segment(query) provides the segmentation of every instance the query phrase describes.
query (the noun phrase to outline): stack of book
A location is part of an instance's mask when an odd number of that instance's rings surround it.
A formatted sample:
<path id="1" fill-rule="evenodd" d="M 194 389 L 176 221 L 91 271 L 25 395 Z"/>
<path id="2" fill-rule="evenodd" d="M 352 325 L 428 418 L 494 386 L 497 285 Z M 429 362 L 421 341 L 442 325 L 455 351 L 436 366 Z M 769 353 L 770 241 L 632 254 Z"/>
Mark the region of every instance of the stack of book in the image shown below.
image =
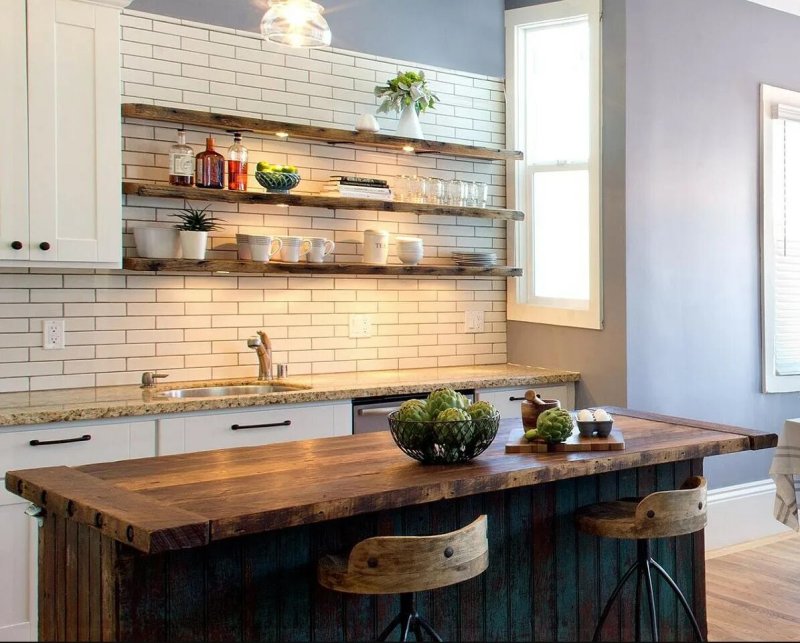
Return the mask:
<path id="1" fill-rule="evenodd" d="M 392 192 L 387 181 L 382 179 L 350 176 L 331 176 L 323 188 L 323 194 L 327 196 L 336 196 L 354 198 L 368 198 L 380 200 L 392 200 Z"/>

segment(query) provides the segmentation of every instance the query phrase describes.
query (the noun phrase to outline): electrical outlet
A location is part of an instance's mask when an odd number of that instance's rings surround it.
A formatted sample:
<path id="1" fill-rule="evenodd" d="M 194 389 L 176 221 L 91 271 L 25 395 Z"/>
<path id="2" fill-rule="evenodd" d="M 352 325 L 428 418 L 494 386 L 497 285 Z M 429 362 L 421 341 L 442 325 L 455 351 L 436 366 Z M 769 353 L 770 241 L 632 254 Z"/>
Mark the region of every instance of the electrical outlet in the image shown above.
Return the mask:
<path id="1" fill-rule="evenodd" d="M 485 328 L 484 311 L 478 310 L 467 310 L 465 313 L 465 319 L 464 323 L 465 329 L 465 333 L 480 333 L 484 332 Z"/>
<path id="2" fill-rule="evenodd" d="M 365 338 L 372 337 L 373 333 L 372 322 L 372 316 L 365 314 L 351 314 L 349 318 L 349 338 Z"/>
<path id="3" fill-rule="evenodd" d="M 65 320 L 60 319 L 56 320 L 43 320 L 43 349 L 50 350 L 60 350 L 65 348 Z"/>

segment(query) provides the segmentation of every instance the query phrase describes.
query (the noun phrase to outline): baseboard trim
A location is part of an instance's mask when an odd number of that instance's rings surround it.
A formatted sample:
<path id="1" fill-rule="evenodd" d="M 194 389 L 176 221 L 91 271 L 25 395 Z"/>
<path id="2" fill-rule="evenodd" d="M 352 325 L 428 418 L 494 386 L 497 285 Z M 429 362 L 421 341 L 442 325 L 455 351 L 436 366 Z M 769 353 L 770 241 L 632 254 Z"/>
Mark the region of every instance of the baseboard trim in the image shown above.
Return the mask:
<path id="1" fill-rule="evenodd" d="M 757 481 L 715 489 L 708 492 L 708 523 L 705 534 L 706 550 L 710 551 L 772 536 L 792 531 L 773 517 L 773 506 L 775 494 L 775 486 L 771 478 Z"/>

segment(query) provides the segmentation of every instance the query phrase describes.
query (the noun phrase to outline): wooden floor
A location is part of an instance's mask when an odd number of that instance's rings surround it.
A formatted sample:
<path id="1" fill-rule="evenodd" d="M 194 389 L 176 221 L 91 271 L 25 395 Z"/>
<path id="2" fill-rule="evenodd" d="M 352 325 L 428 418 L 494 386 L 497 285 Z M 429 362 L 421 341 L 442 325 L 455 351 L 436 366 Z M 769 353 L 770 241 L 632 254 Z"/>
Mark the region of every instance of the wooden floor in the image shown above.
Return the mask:
<path id="1" fill-rule="evenodd" d="M 800 641 L 800 536 L 791 534 L 747 546 L 710 553 L 707 562 L 707 582 L 709 641 Z"/>

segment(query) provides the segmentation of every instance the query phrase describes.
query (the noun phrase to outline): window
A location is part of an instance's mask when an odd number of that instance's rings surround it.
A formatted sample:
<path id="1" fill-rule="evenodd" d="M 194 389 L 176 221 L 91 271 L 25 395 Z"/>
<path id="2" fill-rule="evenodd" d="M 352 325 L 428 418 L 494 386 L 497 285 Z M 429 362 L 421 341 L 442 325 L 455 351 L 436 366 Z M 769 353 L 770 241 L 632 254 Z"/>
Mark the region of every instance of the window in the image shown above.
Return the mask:
<path id="1" fill-rule="evenodd" d="M 800 391 L 800 92 L 761 85 L 762 107 L 762 288 L 763 384 L 765 392 Z"/>
<path id="2" fill-rule="evenodd" d="M 525 211 L 526 222 L 512 224 L 510 256 L 524 269 L 524 276 L 509 282 L 508 318 L 513 320 L 602 329 L 601 272 L 600 150 L 600 0 L 563 0 L 506 12 L 508 127 L 510 145 L 525 152 L 525 160 L 509 165 L 509 194 L 512 206 Z"/>

